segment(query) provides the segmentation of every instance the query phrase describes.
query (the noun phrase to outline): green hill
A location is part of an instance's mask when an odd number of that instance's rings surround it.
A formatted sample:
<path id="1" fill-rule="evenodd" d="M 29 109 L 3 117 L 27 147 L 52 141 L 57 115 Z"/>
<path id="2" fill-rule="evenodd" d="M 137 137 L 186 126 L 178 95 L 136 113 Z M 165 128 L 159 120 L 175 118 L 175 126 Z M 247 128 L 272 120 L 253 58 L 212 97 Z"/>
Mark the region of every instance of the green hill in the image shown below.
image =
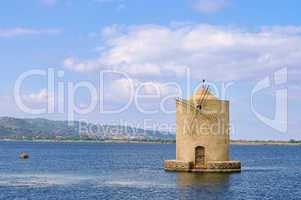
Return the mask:
<path id="1" fill-rule="evenodd" d="M 156 141 L 160 140 L 163 141 L 175 141 L 175 135 L 167 132 L 163 132 L 130 127 L 126 126 L 108 125 L 102 125 L 75 121 L 69 124 L 67 121 L 55 121 L 41 118 L 31 119 L 21 119 L 9 117 L 0 117 L 0 139 L 69 139 L 74 140 L 85 139 L 92 140 L 96 139 L 101 140 L 139 140 Z M 86 131 L 87 127 L 89 127 L 89 131 Z M 85 127 L 83 129 L 79 127 Z"/>

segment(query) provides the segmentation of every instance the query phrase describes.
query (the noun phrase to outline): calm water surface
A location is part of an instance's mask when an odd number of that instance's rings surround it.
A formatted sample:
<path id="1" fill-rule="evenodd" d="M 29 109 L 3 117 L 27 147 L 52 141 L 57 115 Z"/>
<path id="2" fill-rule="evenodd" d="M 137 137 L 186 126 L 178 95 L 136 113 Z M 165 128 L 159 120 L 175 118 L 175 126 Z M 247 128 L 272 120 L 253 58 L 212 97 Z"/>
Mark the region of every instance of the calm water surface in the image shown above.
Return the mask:
<path id="1" fill-rule="evenodd" d="M 179 173 L 168 173 L 163 170 L 163 160 L 175 158 L 175 145 L 151 144 L 104 144 L 70 143 L 41 143 L 19 142 L 0 142 L 0 199 L 41 199 L 45 200 L 52 199 L 142 199 L 148 200 L 189 199 L 201 200 L 220 199 L 301 199 L 301 146 L 274 146 L 270 145 L 254 146 L 242 146 L 236 145 L 231 147 L 231 153 L 232 159 L 241 160 L 243 167 L 241 173 L 227 174 L 201 174 Z M 27 151 L 30 155 L 30 160 L 21 160 L 17 157 L 21 151 Z"/>

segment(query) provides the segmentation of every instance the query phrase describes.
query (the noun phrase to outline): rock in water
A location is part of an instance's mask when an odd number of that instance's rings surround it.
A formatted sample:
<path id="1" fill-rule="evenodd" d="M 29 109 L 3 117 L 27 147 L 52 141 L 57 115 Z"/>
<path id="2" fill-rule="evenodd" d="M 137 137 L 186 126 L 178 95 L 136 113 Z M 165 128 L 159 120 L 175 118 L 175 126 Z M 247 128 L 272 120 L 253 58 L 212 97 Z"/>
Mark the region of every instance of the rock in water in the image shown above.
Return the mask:
<path id="1" fill-rule="evenodd" d="M 24 152 L 23 152 L 19 155 L 20 159 L 28 159 L 29 157 L 28 153 Z"/>

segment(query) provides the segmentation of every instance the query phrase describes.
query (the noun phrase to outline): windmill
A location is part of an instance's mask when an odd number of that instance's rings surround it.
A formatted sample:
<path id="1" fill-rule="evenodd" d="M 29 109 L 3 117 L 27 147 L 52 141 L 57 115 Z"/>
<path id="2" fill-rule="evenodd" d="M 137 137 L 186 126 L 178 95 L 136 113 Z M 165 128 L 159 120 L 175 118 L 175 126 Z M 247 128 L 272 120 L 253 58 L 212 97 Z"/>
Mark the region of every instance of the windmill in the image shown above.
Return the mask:
<path id="1" fill-rule="evenodd" d="M 239 161 L 230 160 L 229 151 L 230 138 L 229 133 L 230 124 L 229 107 L 230 102 L 226 100 L 222 100 L 212 94 L 208 83 L 203 79 L 203 85 L 191 96 L 186 99 L 176 99 L 176 160 L 166 160 L 164 163 L 164 167 L 166 171 L 207 172 L 239 172 L 241 169 L 241 165 Z"/>

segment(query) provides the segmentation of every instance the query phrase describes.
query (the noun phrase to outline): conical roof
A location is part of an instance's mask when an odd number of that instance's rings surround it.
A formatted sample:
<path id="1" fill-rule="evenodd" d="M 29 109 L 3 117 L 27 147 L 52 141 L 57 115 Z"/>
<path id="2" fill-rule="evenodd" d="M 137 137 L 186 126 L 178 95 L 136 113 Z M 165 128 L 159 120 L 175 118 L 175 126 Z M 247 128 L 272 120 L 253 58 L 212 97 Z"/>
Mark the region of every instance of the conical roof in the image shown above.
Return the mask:
<path id="1" fill-rule="evenodd" d="M 209 89 L 206 92 L 206 88 L 202 87 L 200 88 L 196 91 L 194 95 L 193 95 L 189 98 L 187 99 L 190 101 L 196 102 L 200 102 L 204 97 L 205 99 L 203 100 L 218 100 L 218 98 L 211 93 Z"/>

